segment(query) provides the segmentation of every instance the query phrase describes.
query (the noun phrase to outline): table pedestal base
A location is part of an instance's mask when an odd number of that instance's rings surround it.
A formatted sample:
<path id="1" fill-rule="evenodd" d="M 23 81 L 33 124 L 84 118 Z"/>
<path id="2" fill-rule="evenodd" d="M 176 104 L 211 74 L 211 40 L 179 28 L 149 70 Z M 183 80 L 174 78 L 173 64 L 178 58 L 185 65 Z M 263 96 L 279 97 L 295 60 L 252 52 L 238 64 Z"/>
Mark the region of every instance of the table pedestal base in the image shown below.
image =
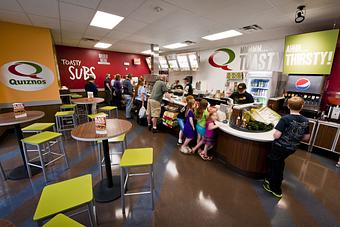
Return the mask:
<path id="1" fill-rule="evenodd" d="M 12 170 L 11 171 L 8 175 L 8 179 L 13 180 L 19 180 L 29 178 L 27 171 L 24 165 L 16 167 Z M 43 169 L 36 167 L 32 166 L 30 167 L 32 175 L 33 176 L 41 172 L 42 170 Z M 39 163 L 40 165 L 40 162 Z"/>
<path id="2" fill-rule="evenodd" d="M 113 182 L 113 186 L 112 188 L 108 188 L 108 184 L 107 179 L 104 179 L 102 180 L 94 186 L 94 195 L 96 202 L 102 202 L 100 203 L 110 202 L 115 200 L 121 197 L 121 188 L 120 176 L 113 176 L 112 178 Z"/>

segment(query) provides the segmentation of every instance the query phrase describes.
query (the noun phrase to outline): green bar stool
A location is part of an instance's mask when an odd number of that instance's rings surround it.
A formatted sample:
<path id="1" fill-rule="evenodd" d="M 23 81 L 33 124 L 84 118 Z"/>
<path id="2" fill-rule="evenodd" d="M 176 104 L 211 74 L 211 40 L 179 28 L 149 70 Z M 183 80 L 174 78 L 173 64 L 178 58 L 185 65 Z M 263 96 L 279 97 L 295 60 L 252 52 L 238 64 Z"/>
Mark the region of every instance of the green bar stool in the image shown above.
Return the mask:
<path id="1" fill-rule="evenodd" d="M 68 217 L 63 214 L 58 214 L 45 224 L 44 223 L 43 227 L 85 227 L 85 225 L 83 225 Z"/>
<path id="2" fill-rule="evenodd" d="M 93 120 L 95 119 L 95 117 L 99 116 L 103 113 L 97 113 L 93 114 L 89 114 L 87 115 L 88 117 L 88 119 Z M 107 113 L 106 116 L 108 116 Z"/>
<path id="3" fill-rule="evenodd" d="M 118 163 L 114 163 L 112 160 L 112 156 L 115 155 L 119 155 L 123 154 L 124 150 L 127 149 L 127 145 L 126 134 L 122 134 L 122 135 L 112 138 L 107 141 L 110 143 L 120 143 L 121 145 L 121 152 L 110 152 L 111 166 L 116 166 L 120 164 Z M 98 163 L 98 165 L 100 169 L 100 178 L 103 179 L 103 174 L 102 167 L 105 167 L 104 160 L 102 157 L 102 147 L 101 145 L 102 141 L 98 140 L 100 141 L 97 141 Z"/>
<path id="4" fill-rule="evenodd" d="M 76 121 L 75 111 L 58 111 L 60 112 L 56 112 L 55 116 L 57 129 L 58 132 L 62 132 L 72 130 L 76 125 L 77 124 Z"/>
<path id="5" fill-rule="evenodd" d="M 71 93 L 70 96 L 72 99 L 82 98 L 83 96 L 79 94 L 75 93 Z"/>
<path id="6" fill-rule="evenodd" d="M 63 143 L 61 139 L 62 134 L 54 132 L 45 131 L 25 138 L 21 140 L 22 142 L 23 149 L 26 162 L 26 166 L 28 171 L 28 174 L 31 179 L 32 176 L 30 166 L 34 166 L 42 169 L 46 185 L 48 181 L 45 168 L 49 165 L 55 162 L 61 158 L 64 158 L 68 169 L 69 167 L 68 160 L 64 148 Z M 27 145 L 29 145 L 37 147 L 36 151 L 38 151 L 38 156 L 30 157 L 28 152 Z M 53 152 L 51 149 L 52 145 L 49 141 L 57 141 L 59 148 L 59 153 Z M 45 164 L 45 156 L 49 156 L 49 161 Z M 38 160 L 40 161 L 40 165 L 35 162 L 33 162 Z"/>
<path id="7" fill-rule="evenodd" d="M 122 211 L 123 215 L 125 215 L 125 196 L 129 196 L 147 194 L 151 194 L 152 208 L 154 211 L 154 184 L 153 161 L 153 148 L 135 148 L 133 149 L 126 149 L 123 154 L 120 164 L 121 172 L 120 170 L 121 181 Z M 129 177 L 136 176 L 143 176 L 146 175 L 150 175 L 150 191 L 145 191 L 129 193 L 126 190 Z M 129 168 L 134 167 L 146 167 L 150 167 L 149 172 L 141 173 L 129 173 Z"/>
<path id="8" fill-rule="evenodd" d="M 23 133 L 39 133 L 48 129 L 52 127 L 53 127 L 53 131 L 55 131 L 55 123 L 34 123 L 30 125 L 21 129 Z"/>
<path id="9" fill-rule="evenodd" d="M 113 117 L 112 111 L 113 112 L 114 109 L 116 113 L 116 118 L 118 118 L 118 110 L 117 106 L 105 106 L 98 109 L 106 113 L 108 113 L 110 119 L 111 118 Z"/>
<path id="10" fill-rule="evenodd" d="M 60 106 L 60 110 L 63 111 L 67 111 L 71 110 L 72 111 L 76 111 L 76 106 L 78 105 L 74 104 L 64 104 Z"/>
<path id="11" fill-rule="evenodd" d="M 79 208 L 86 207 L 86 209 L 69 215 L 69 216 L 73 216 L 84 212 L 88 212 L 90 222 L 92 227 L 97 225 L 96 219 L 95 208 L 93 201 L 92 176 L 89 174 L 63 181 L 53 184 L 44 187 L 39 200 L 33 219 L 40 226 L 46 220 L 51 219 L 52 223 L 59 223 L 56 221 L 62 221 L 66 218 L 58 218 L 53 222 L 51 218 L 60 213 L 69 213 L 70 211 L 74 211 Z M 58 226 L 69 226 L 67 225 L 55 225 Z"/>

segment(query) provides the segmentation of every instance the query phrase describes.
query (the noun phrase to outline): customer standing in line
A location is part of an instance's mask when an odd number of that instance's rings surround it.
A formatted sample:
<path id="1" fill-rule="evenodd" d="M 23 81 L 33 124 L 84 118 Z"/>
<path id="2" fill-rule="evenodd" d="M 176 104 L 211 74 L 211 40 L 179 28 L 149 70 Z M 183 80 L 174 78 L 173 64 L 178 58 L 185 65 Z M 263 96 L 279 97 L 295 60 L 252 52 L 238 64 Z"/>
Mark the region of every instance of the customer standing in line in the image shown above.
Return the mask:
<path id="1" fill-rule="evenodd" d="M 194 154 L 203 144 L 203 139 L 205 134 L 206 128 L 206 121 L 209 114 L 208 110 L 207 109 L 208 105 L 208 101 L 204 99 L 203 98 L 200 102 L 198 107 L 195 112 L 195 116 L 197 120 L 196 126 L 197 136 L 197 141 L 196 145 L 192 150 Z"/>
<path id="2" fill-rule="evenodd" d="M 113 105 L 117 106 L 118 109 L 120 109 L 121 105 L 122 89 L 122 85 L 120 79 L 121 81 L 121 76 L 120 74 L 116 74 L 114 79 L 112 80 L 111 81 L 113 101 Z"/>
<path id="3" fill-rule="evenodd" d="M 183 143 L 183 135 L 185 119 L 186 107 L 187 106 L 183 106 L 179 111 L 179 114 L 177 116 L 177 121 L 180 129 L 179 132 L 178 138 L 177 145 L 182 145 Z M 190 95 L 186 97 L 186 103 L 188 103 L 192 98 L 194 101 L 194 97 Z"/>
<path id="4" fill-rule="evenodd" d="M 290 114 L 282 117 L 276 126 L 274 134 L 274 139 L 271 152 L 267 156 L 268 167 L 268 171 L 265 180 L 263 184 L 263 188 L 267 191 L 273 194 L 275 197 L 280 198 L 282 197 L 282 191 L 281 186 L 282 182 L 285 163 L 285 159 L 295 152 L 297 147 L 300 143 L 300 141 L 308 141 L 310 137 L 309 130 L 309 124 L 308 119 L 299 114 L 304 104 L 304 100 L 300 97 L 295 96 L 288 100 L 288 107 L 290 110 Z"/>
<path id="5" fill-rule="evenodd" d="M 212 149 L 214 146 L 216 141 L 215 134 L 215 129 L 219 128 L 218 127 L 215 123 L 218 117 L 216 111 L 213 111 L 209 113 L 209 114 L 206 121 L 205 132 L 204 139 L 203 137 L 204 149 L 199 151 L 198 153 L 202 159 L 208 161 L 212 160 L 212 156 L 210 156 L 208 155 L 208 151 Z"/>
<path id="6" fill-rule="evenodd" d="M 85 90 L 86 94 L 89 92 L 93 92 L 93 96 L 96 97 L 98 97 L 98 91 L 97 87 L 95 83 L 95 78 L 92 76 L 90 76 L 87 81 L 87 82 L 85 86 Z M 92 114 L 92 107 L 95 111 L 96 105 L 94 104 L 88 104 L 87 107 L 89 114 Z"/>
<path id="7" fill-rule="evenodd" d="M 131 119 L 131 114 L 132 102 L 133 90 L 133 86 L 131 82 L 132 76 L 131 74 L 128 74 L 123 82 L 123 91 L 125 102 L 126 108 L 126 119 Z"/>
<path id="8" fill-rule="evenodd" d="M 144 85 L 144 80 L 143 78 L 139 78 L 137 85 L 135 89 L 134 99 L 134 103 L 136 107 L 137 113 L 137 123 L 140 124 L 140 119 L 138 115 L 138 113 L 141 107 L 144 106 L 146 109 L 146 102 L 147 94 L 146 89 Z"/>
<path id="9" fill-rule="evenodd" d="M 193 154 L 193 152 L 189 146 L 189 144 L 191 141 L 195 136 L 194 116 L 194 110 L 195 100 L 193 99 L 189 99 L 189 100 L 186 107 L 185 120 L 184 129 L 183 133 L 185 137 L 185 140 L 180 149 L 181 152 L 187 154 Z"/>
<path id="10" fill-rule="evenodd" d="M 104 81 L 104 85 L 106 97 L 106 101 L 107 105 L 111 105 L 112 101 L 112 93 L 111 80 L 111 76 L 108 72 L 108 74 L 106 74 L 106 77 Z"/>
<path id="11" fill-rule="evenodd" d="M 161 75 L 158 79 L 153 86 L 152 91 L 147 103 L 147 115 L 148 127 L 150 131 L 152 128 L 152 132 L 155 133 L 157 132 L 157 123 L 159 116 L 160 118 L 161 110 L 161 104 L 163 97 L 164 94 L 166 98 L 168 98 L 172 103 L 171 96 L 168 92 L 168 89 L 165 82 L 165 76 Z"/>

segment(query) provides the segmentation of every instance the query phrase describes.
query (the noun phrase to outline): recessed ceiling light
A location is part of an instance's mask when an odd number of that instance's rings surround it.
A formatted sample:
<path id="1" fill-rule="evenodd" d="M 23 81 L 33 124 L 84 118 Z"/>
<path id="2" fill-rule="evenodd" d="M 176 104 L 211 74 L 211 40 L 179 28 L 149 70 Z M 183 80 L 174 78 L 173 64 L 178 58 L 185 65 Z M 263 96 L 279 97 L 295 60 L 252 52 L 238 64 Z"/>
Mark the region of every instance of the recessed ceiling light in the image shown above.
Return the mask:
<path id="1" fill-rule="evenodd" d="M 242 35 L 242 33 L 235 30 L 230 30 L 222 32 L 209 35 L 202 37 L 204 39 L 212 41 L 217 40 L 233 37 Z"/>
<path id="2" fill-rule="evenodd" d="M 151 50 L 147 50 L 140 52 L 144 54 L 150 54 L 148 55 L 152 54 Z"/>
<path id="3" fill-rule="evenodd" d="M 187 46 L 189 45 L 185 43 L 173 43 L 175 44 L 170 44 L 162 47 L 170 49 L 175 49 Z"/>
<path id="4" fill-rule="evenodd" d="M 105 43 L 99 42 L 97 43 L 96 43 L 94 47 L 98 48 L 102 48 L 105 49 L 110 47 L 111 46 L 113 45 L 109 43 Z"/>
<path id="5" fill-rule="evenodd" d="M 90 25 L 107 29 L 112 29 L 121 22 L 124 18 L 124 17 L 100 11 L 97 11 L 90 24 Z"/>

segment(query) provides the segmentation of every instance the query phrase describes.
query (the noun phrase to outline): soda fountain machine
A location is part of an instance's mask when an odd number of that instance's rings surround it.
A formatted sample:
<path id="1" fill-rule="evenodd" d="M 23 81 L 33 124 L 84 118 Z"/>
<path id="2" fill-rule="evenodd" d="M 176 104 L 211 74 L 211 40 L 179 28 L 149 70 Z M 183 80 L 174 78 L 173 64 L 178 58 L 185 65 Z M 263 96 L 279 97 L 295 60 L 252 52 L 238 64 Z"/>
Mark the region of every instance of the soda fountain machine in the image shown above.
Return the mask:
<path id="1" fill-rule="evenodd" d="M 296 96 L 303 98 L 305 102 L 302 112 L 306 117 L 315 118 L 319 117 L 321 113 L 320 107 L 324 88 L 325 84 L 325 75 L 299 75 L 289 74 L 288 78 L 285 95 L 285 100 L 284 105 L 287 111 L 287 103 L 289 98 Z"/>

